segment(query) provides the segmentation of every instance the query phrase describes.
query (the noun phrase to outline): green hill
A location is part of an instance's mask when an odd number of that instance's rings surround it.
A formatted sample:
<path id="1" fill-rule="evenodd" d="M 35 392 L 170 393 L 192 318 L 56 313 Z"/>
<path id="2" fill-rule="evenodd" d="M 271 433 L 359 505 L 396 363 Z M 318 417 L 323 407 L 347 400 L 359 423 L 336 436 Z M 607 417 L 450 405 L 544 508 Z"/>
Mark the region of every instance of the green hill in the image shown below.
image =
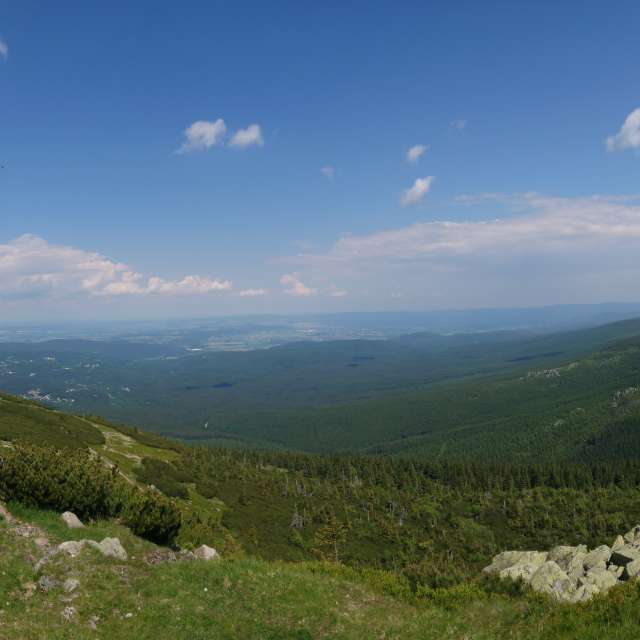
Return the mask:
<path id="1" fill-rule="evenodd" d="M 184 356 L 149 357 L 156 347 L 140 349 L 122 342 L 56 341 L 26 345 L 0 345 L 0 389 L 41 399 L 50 405 L 73 411 L 96 414 L 186 440 L 238 446 L 254 446 L 323 452 L 344 451 L 414 453 L 419 455 L 529 460 L 541 454 L 545 460 L 590 457 L 586 442 L 604 430 L 610 419 L 594 406 L 619 389 L 636 384 L 631 346 L 618 364 L 605 355 L 613 345 L 640 335 L 640 320 L 635 319 L 587 329 L 544 335 L 515 331 L 449 335 L 420 333 L 389 340 L 357 340 L 321 343 L 297 343 L 260 351 L 200 353 Z M 598 413 L 588 424 L 566 413 L 567 406 Z M 557 368 L 563 372 L 559 379 L 535 378 L 536 372 Z M 587 363 L 574 370 L 565 369 L 570 363 Z"/>
<path id="2" fill-rule="evenodd" d="M 506 548 L 545 549 L 559 543 L 609 544 L 615 534 L 640 522 L 640 463 L 634 459 L 610 462 L 533 465 L 426 462 L 375 456 L 338 456 L 190 447 L 129 427 L 115 425 L 95 417 L 73 417 L 4 395 L 0 404 L 0 420 L 4 426 L 0 472 L 0 496 L 25 526 L 0 522 L 0 588 L 3 603 L 0 636 L 8 638 L 239 638 L 464 638 L 559 638 L 636 637 L 640 591 L 632 582 L 580 606 L 559 605 L 514 585 L 480 575 L 492 555 Z M 46 537 L 52 544 L 78 537 L 99 540 L 106 536 L 118 536 L 130 556 L 124 564 L 88 550 L 74 559 L 59 558 L 36 570 L 41 551 L 34 541 Z M 189 549 L 204 543 L 217 547 L 224 559 L 221 563 L 167 562 L 169 548 L 156 545 L 162 536 L 165 544 Z M 67 530 L 57 515 L 66 508 L 80 514 L 89 526 L 81 530 Z M 71 577 L 81 585 L 72 597 L 60 586 Z"/>

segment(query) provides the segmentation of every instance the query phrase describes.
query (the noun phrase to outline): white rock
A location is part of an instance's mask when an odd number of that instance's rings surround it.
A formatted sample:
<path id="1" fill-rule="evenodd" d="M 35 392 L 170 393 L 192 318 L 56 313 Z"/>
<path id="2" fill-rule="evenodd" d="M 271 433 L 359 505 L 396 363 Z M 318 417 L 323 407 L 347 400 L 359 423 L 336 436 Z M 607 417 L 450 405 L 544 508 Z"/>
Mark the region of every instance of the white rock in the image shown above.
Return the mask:
<path id="1" fill-rule="evenodd" d="M 69 528 L 74 529 L 79 528 L 83 528 L 84 524 L 80 520 L 73 512 L 67 511 L 61 514 L 61 519 L 66 523 Z"/>
<path id="2" fill-rule="evenodd" d="M 66 553 L 72 557 L 76 557 L 80 554 L 87 541 L 83 540 L 76 541 L 72 540 L 73 541 L 65 541 L 57 546 L 58 551 Z"/>
<path id="3" fill-rule="evenodd" d="M 611 556 L 611 550 L 607 545 L 602 545 L 586 554 L 584 561 L 584 567 L 588 570 L 604 563 L 608 562 Z"/>
<path id="4" fill-rule="evenodd" d="M 122 561 L 126 561 L 128 557 L 127 553 L 121 544 L 118 538 L 105 538 L 99 543 L 90 540 L 86 542 L 91 546 L 96 549 L 105 556 L 114 558 Z"/>
<path id="5" fill-rule="evenodd" d="M 203 560 L 216 560 L 221 558 L 220 554 L 213 548 L 203 544 L 194 552 L 196 557 Z"/>

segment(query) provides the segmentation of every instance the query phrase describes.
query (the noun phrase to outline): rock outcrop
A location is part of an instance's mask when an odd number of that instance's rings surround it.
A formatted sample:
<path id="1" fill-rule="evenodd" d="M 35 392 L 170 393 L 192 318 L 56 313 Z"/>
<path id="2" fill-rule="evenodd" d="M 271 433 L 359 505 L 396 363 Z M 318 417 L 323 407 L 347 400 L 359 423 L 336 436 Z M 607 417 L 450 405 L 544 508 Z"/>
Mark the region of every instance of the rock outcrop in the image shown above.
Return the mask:
<path id="1" fill-rule="evenodd" d="M 585 545 L 575 546 L 557 546 L 547 552 L 533 551 L 505 551 L 495 556 L 489 566 L 485 567 L 484 572 L 515 580 L 521 580 L 527 584 L 535 591 L 547 594 L 562 602 L 580 602 L 588 600 L 596 594 L 605 592 L 616 585 L 632 578 L 640 577 L 640 524 L 622 536 L 618 536 L 611 546 L 603 545 L 589 551 Z"/>
<path id="2" fill-rule="evenodd" d="M 50 551 L 37 565 L 37 570 L 48 560 L 59 553 L 65 553 L 72 557 L 78 556 L 87 546 L 95 549 L 105 556 L 114 558 L 121 561 L 127 561 L 128 555 L 118 538 L 110 538 L 106 537 L 100 542 L 88 539 L 64 541 Z"/>

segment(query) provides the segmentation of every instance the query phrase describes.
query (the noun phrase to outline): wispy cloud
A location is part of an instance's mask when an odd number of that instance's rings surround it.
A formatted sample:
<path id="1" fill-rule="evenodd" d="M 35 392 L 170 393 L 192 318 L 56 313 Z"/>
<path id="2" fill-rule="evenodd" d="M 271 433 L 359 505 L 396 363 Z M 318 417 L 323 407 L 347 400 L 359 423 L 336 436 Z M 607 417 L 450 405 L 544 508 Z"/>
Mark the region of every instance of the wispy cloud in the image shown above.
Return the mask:
<path id="1" fill-rule="evenodd" d="M 338 288 L 336 285 L 331 285 L 328 292 L 330 297 L 340 298 L 345 297 L 349 294 L 346 290 Z"/>
<path id="2" fill-rule="evenodd" d="M 431 188 L 435 176 L 428 176 L 428 177 L 416 179 L 414 183 L 410 188 L 405 190 L 402 195 L 400 201 L 403 206 L 407 206 L 418 203 L 420 201 L 427 195 Z"/>
<path id="3" fill-rule="evenodd" d="M 280 283 L 286 286 L 285 293 L 293 296 L 302 297 L 307 297 L 317 293 L 317 289 L 312 288 L 307 286 L 299 279 L 299 275 L 296 273 L 284 274 L 280 279 Z"/>
<path id="4" fill-rule="evenodd" d="M 238 296 L 243 297 L 255 297 L 264 296 L 268 294 L 268 290 L 261 288 L 251 288 L 242 290 L 238 292 Z"/>
<path id="5" fill-rule="evenodd" d="M 335 168 L 331 165 L 325 165 L 320 170 L 322 174 L 330 180 L 334 179 L 335 173 Z"/>
<path id="6" fill-rule="evenodd" d="M 0 39 L 0 58 L 7 59 L 8 57 L 9 49 L 7 44 L 5 40 L 1 38 Z"/>
<path id="7" fill-rule="evenodd" d="M 262 146 L 264 142 L 260 125 L 256 124 L 251 124 L 245 129 L 240 129 L 235 132 L 232 137 L 230 143 L 231 146 L 244 149 L 253 146 Z"/>
<path id="8" fill-rule="evenodd" d="M 184 132 L 185 140 L 177 152 L 182 153 L 207 150 L 222 143 L 227 130 L 226 123 L 220 118 L 214 121 L 197 121 L 190 125 Z"/>
<path id="9" fill-rule="evenodd" d="M 232 290 L 231 281 L 195 275 L 186 276 L 178 280 L 167 279 L 156 276 L 144 276 L 125 264 L 116 262 L 97 253 L 63 245 L 51 244 L 38 236 L 24 235 L 6 244 L 0 245 L 0 299 L 43 298 L 55 298 L 136 295 L 162 295 L 166 296 L 195 295 Z"/>
<path id="10" fill-rule="evenodd" d="M 609 151 L 618 151 L 635 148 L 640 148 L 640 107 L 630 113 L 625 120 L 620 130 L 616 135 L 610 136 L 606 139 L 606 146 Z"/>
<path id="11" fill-rule="evenodd" d="M 429 149 L 429 145 L 417 144 L 408 149 L 407 154 L 407 161 L 411 162 L 416 163 L 425 152 Z"/>
<path id="12" fill-rule="evenodd" d="M 467 127 L 468 121 L 465 119 L 455 119 L 450 122 L 450 126 L 457 130 L 461 131 Z"/>
<path id="13" fill-rule="evenodd" d="M 640 202 L 637 196 L 598 196 L 578 198 L 549 197 L 536 193 L 510 194 L 487 193 L 457 199 L 472 210 L 466 220 L 459 218 L 420 222 L 407 226 L 361 235 L 346 235 L 339 238 L 327 252 L 294 256 L 279 261 L 292 265 L 298 279 L 339 281 L 356 301 L 365 295 L 381 296 L 402 293 L 406 302 L 439 307 L 551 304 L 564 301 L 585 302 L 596 300 L 637 300 L 640 280 Z M 501 217 L 480 216 L 474 209 L 481 203 L 483 211 L 496 202 Z"/>

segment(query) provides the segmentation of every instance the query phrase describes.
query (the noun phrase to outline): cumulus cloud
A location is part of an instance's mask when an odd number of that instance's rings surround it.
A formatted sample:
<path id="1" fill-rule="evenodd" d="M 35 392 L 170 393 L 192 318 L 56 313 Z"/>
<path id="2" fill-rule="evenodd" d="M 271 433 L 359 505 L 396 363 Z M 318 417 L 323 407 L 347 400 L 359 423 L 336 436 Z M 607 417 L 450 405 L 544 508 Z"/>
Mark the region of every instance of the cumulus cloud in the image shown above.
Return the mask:
<path id="1" fill-rule="evenodd" d="M 226 135 L 227 128 L 223 119 L 220 118 L 214 121 L 197 121 L 190 125 L 184 132 L 185 139 L 182 145 L 177 151 L 181 153 L 206 150 L 221 143 Z"/>
<path id="2" fill-rule="evenodd" d="M 427 195 L 431 188 L 432 183 L 434 179 L 434 176 L 428 176 L 428 177 L 416 179 L 412 187 L 404 191 L 400 201 L 403 206 L 407 206 L 418 203 L 420 201 Z"/>
<path id="3" fill-rule="evenodd" d="M 450 126 L 457 130 L 461 131 L 466 128 L 467 124 L 467 120 L 463 119 L 455 119 L 450 122 Z"/>
<path id="4" fill-rule="evenodd" d="M 38 236 L 24 235 L 6 244 L 0 245 L 0 299 L 89 297 L 133 295 L 163 295 L 168 296 L 195 295 L 232 290 L 232 282 L 195 275 L 187 276 L 179 280 L 170 280 L 155 276 L 145 277 L 125 264 L 113 261 L 99 254 L 68 246 L 51 244 Z"/>
<path id="5" fill-rule="evenodd" d="M 335 172 L 335 168 L 331 165 L 325 165 L 320 170 L 322 174 L 330 180 L 334 179 Z"/>
<path id="6" fill-rule="evenodd" d="M 252 288 L 239 291 L 238 294 L 241 297 L 256 297 L 263 296 L 268 294 L 268 290 L 261 288 L 256 289 Z"/>
<path id="7" fill-rule="evenodd" d="M 262 146 L 264 143 L 261 128 L 258 124 L 251 124 L 245 129 L 240 129 L 235 132 L 231 139 L 230 144 L 232 146 L 240 148 L 247 148 L 251 146 Z"/>
<path id="8" fill-rule="evenodd" d="M 408 149 L 407 154 L 407 160 L 410 162 L 416 163 L 425 152 L 429 149 L 429 145 L 417 144 Z"/>
<path id="9" fill-rule="evenodd" d="M 609 151 L 618 151 L 635 148 L 640 148 L 640 107 L 630 113 L 625 120 L 619 132 L 615 135 L 607 137 L 606 146 Z"/>
<path id="10" fill-rule="evenodd" d="M 9 51 L 8 46 L 5 40 L 1 38 L 0 39 L 0 58 L 7 59 Z"/>
<path id="11" fill-rule="evenodd" d="M 299 278 L 298 273 L 284 274 L 280 279 L 280 283 L 288 287 L 285 289 L 285 293 L 293 296 L 302 297 L 307 297 L 317 293 L 316 289 L 306 286 Z"/>

